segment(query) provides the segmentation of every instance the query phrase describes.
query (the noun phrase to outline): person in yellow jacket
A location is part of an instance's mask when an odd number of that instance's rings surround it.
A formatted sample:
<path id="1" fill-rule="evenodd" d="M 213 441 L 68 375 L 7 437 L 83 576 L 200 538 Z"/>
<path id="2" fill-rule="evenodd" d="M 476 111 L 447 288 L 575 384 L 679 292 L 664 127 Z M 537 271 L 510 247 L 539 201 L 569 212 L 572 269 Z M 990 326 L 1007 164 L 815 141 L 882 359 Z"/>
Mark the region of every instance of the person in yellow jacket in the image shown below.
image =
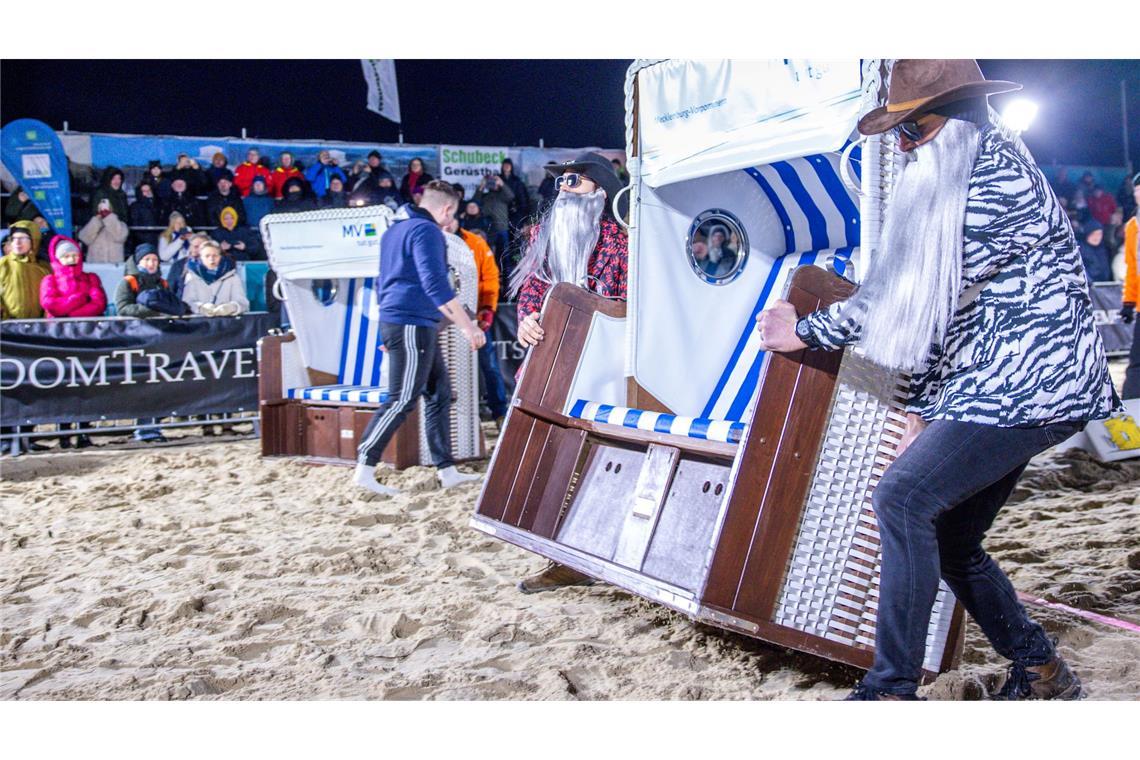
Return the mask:
<path id="1" fill-rule="evenodd" d="M 1123 322 L 1129 324 L 1133 322 L 1137 302 L 1140 295 L 1140 267 L 1137 260 L 1138 239 L 1140 232 L 1140 172 L 1133 177 L 1133 192 L 1138 211 L 1125 225 L 1125 234 L 1124 257 L 1126 268 L 1126 273 L 1123 294 L 1123 305 L 1120 315 Z M 1122 396 L 1127 399 L 1140 397 L 1140 329 L 1133 328 L 1133 341 Z"/>
<path id="2" fill-rule="evenodd" d="M 507 409 L 507 398 L 505 385 L 499 365 L 497 349 L 490 335 L 498 303 L 500 274 L 494 255 L 486 239 L 478 234 L 461 228 L 457 217 L 446 226 L 446 231 L 459 237 L 473 252 L 478 273 L 477 324 L 488 336 L 486 343 L 479 351 L 479 363 L 487 399 L 487 404 L 496 426 L 501 428 Z"/>
<path id="3" fill-rule="evenodd" d="M 43 310 L 39 298 L 41 281 L 52 272 L 50 267 L 37 259 L 41 235 L 37 226 L 29 221 L 19 221 L 12 224 L 9 231 L 8 252 L 0 260 L 0 319 L 38 319 L 43 317 Z"/>

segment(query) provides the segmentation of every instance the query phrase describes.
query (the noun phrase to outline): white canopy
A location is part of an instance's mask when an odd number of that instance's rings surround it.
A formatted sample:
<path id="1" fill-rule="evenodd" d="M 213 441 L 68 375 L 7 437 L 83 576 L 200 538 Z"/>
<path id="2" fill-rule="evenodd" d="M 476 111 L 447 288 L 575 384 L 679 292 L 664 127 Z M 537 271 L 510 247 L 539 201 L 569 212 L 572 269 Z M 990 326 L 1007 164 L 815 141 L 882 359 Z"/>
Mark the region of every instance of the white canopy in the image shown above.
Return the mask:
<path id="1" fill-rule="evenodd" d="M 654 188 L 678 181 L 772 163 L 783 159 L 840 150 L 853 132 L 861 105 L 860 62 L 796 59 L 746 60 L 668 60 L 638 71 L 638 122 L 642 181 Z"/>
<path id="2" fill-rule="evenodd" d="M 270 214 L 262 219 L 260 226 L 270 264 L 279 277 L 285 280 L 373 277 L 378 273 L 380 238 L 392 222 L 393 212 L 385 206 L 367 206 L 357 208 L 335 209 L 283 214 Z"/>

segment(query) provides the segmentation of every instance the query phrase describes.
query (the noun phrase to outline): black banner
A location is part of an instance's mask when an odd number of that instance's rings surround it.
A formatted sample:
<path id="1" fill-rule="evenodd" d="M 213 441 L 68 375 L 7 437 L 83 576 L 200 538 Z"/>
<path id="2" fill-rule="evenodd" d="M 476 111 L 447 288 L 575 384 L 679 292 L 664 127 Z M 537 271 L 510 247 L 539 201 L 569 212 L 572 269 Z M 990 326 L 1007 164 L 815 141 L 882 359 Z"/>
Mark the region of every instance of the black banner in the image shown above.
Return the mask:
<path id="1" fill-rule="evenodd" d="M 498 355 L 500 371 L 505 383 L 508 396 L 513 393 L 516 375 L 526 355 L 526 348 L 517 341 L 517 303 L 507 302 L 498 305 L 489 338 L 493 341 Z"/>
<path id="2" fill-rule="evenodd" d="M 5 425 L 121 420 L 254 410 L 258 409 L 256 341 L 275 325 L 272 316 L 262 312 L 233 317 L 158 318 L 154 319 L 111 318 L 3 321 L 0 325 L 0 422 Z"/>
<path id="3" fill-rule="evenodd" d="M 1119 282 L 1094 283 L 1090 290 L 1090 294 L 1093 306 L 1093 316 L 1108 356 L 1120 356 L 1129 354 L 1132 343 L 1133 325 L 1123 323 L 1120 319 L 1119 312 L 1122 306 L 1122 292 L 1123 284 Z"/>

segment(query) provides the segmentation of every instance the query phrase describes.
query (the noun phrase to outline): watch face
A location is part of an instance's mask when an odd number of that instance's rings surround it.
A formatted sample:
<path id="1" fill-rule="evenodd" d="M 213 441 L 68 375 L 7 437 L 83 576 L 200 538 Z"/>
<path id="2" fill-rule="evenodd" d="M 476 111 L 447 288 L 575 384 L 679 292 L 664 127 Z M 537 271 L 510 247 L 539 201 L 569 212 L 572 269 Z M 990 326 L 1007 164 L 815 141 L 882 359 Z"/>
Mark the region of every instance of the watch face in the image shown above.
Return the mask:
<path id="1" fill-rule="evenodd" d="M 795 332 L 798 337 L 806 342 L 811 338 L 811 331 L 807 324 L 801 320 L 798 320 L 795 325 Z"/>

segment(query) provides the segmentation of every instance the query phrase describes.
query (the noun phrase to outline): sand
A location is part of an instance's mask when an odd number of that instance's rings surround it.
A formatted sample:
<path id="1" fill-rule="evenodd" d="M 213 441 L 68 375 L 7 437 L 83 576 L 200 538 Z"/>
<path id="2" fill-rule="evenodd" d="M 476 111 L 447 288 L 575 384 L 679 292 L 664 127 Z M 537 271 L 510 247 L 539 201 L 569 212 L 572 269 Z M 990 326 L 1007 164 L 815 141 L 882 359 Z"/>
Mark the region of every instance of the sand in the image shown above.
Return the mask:
<path id="1" fill-rule="evenodd" d="M 256 440 L 185 439 L 192 445 L 31 455 L 0 463 L 0 699 L 832 699 L 845 694 L 859 671 L 689 622 L 687 618 L 606 584 L 524 597 L 513 588 L 516 580 L 543 566 L 541 559 L 468 528 L 479 484 L 441 491 L 428 468 L 383 473 L 383 480 L 406 491 L 395 498 L 371 497 L 349 485 L 349 469 L 259 458 Z M 992 531 L 988 545 L 1021 591 L 1105 614 L 1140 621 L 1140 539 L 1135 507 L 1140 497 L 1140 462 L 1103 466 L 1076 452 L 1036 459 Z M 1140 698 L 1140 636 L 1051 611 L 1033 610 L 1080 674 L 1092 699 Z M 921 690 L 932 699 L 977 698 L 1001 677 L 1003 666 L 971 623 L 962 667 Z"/>

